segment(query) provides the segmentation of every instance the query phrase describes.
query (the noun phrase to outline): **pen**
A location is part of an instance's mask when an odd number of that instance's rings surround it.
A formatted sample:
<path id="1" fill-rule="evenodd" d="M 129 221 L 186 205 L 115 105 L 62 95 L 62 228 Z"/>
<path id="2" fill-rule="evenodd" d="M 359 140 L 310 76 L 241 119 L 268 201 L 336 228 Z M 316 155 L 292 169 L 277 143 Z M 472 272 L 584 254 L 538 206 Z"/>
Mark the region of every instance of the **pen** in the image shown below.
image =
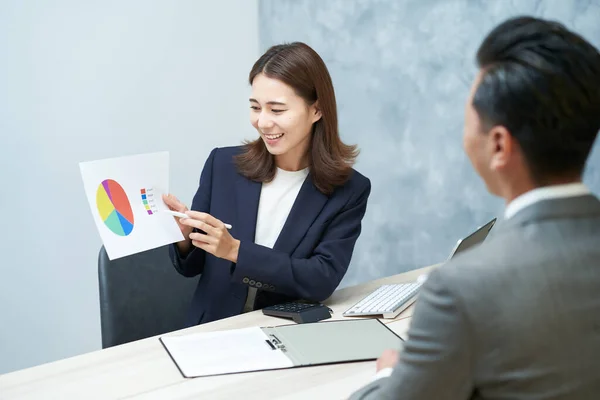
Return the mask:
<path id="1" fill-rule="evenodd" d="M 170 210 L 166 209 L 168 210 L 163 210 L 163 212 L 167 213 L 173 216 L 180 218 L 189 218 L 189 216 L 187 214 L 175 211 Z M 232 227 L 230 224 L 226 224 L 225 222 L 224 226 L 228 229 L 232 229 Z"/>

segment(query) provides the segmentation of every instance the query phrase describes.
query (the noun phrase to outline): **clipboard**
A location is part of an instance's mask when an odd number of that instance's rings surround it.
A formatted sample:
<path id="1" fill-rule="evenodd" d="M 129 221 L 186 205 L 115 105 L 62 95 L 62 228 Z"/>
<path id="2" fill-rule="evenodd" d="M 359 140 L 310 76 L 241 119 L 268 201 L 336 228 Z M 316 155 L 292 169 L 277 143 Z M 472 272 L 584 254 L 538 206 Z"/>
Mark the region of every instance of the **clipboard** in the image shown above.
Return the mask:
<path id="1" fill-rule="evenodd" d="M 256 327 L 178 336 L 163 336 L 159 339 L 167 352 L 181 373 L 186 378 L 312 366 L 329 364 L 375 360 L 388 348 L 398 349 L 402 347 L 403 340 L 378 319 L 359 319 L 357 320 L 341 320 L 302 324 L 267 327 Z"/>

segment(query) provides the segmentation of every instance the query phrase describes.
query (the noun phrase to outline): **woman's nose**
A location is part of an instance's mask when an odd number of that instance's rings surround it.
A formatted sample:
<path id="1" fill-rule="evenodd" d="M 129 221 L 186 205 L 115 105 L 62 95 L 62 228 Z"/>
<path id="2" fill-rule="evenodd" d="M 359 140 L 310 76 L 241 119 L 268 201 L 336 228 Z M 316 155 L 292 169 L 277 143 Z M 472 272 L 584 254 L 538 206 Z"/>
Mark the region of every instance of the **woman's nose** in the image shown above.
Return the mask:
<path id="1" fill-rule="evenodd" d="M 265 113 L 261 113 L 258 118 L 257 125 L 260 129 L 268 129 L 272 127 L 273 126 L 273 122 L 271 118 L 266 114 Z"/>

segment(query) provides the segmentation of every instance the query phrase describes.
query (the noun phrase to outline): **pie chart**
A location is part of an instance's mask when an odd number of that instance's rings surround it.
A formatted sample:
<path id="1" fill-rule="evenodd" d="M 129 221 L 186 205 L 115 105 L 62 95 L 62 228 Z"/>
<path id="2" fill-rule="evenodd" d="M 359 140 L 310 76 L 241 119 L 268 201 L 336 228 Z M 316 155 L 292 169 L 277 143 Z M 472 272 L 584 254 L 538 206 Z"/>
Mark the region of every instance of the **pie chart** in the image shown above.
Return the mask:
<path id="1" fill-rule="evenodd" d="M 99 214 L 105 225 L 115 234 L 121 236 L 126 236 L 130 234 L 134 227 L 134 217 L 131 205 L 124 190 L 120 184 L 115 181 L 110 179 L 105 179 L 98 187 L 96 195 L 96 203 Z"/>

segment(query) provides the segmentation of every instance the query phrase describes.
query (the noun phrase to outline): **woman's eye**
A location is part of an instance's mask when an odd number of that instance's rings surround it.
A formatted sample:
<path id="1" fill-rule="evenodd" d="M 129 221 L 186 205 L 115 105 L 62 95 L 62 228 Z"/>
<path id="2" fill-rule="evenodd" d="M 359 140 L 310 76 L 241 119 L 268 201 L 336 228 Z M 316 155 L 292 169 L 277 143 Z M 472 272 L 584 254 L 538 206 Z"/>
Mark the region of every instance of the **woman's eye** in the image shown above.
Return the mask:
<path id="1" fill-rule="evenodd" d="M 272 112 L 276 113 L 280 113 L 285 111 L 286 110 L 276 109 L 272 109 Z"/>
<path id="2" fill-rule="evenodd" d="M 250 106 L 251 109 L 257 111 L 261 110 L 260 109 L 258 106 Z"/>

